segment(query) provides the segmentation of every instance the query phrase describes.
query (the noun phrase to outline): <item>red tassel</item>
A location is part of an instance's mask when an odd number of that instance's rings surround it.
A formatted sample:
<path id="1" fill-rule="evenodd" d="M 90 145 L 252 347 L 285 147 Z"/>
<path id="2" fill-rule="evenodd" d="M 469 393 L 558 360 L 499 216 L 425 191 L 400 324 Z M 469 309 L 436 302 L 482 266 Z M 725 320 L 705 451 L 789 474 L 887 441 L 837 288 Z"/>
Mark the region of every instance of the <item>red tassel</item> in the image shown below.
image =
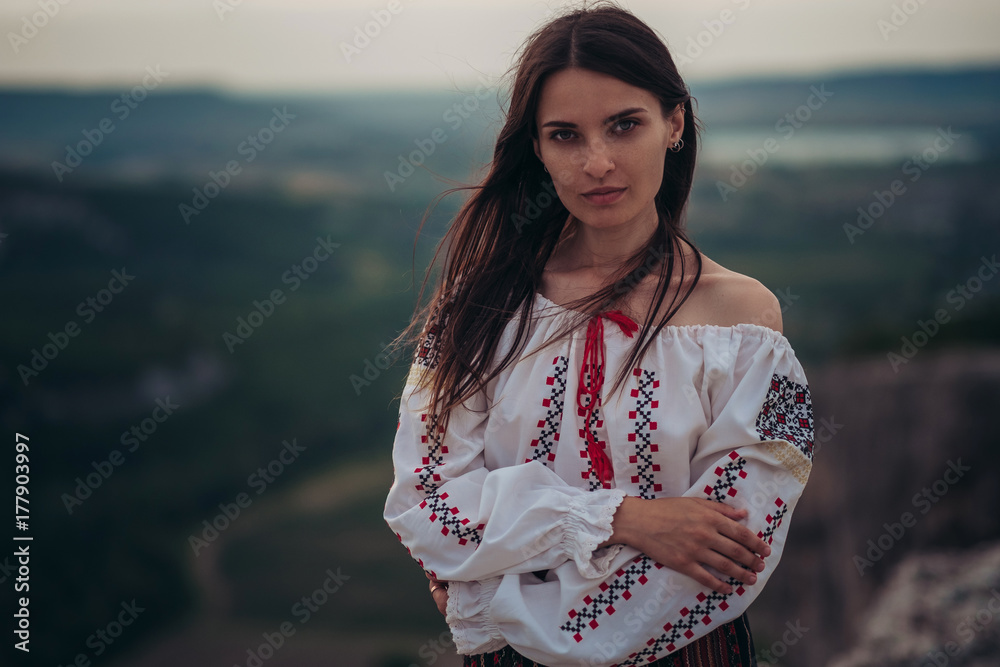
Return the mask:
<path id="1" fill-rule="evenodd" d="M 607 453 L 599 447 L 590 429 L 590 422 L 603 386 L 605 349 L 602 317 L 606 317 L 616 323 L 629 338 L 633 337 L 633 332 L 639 329 L 638 325 L 620 311 L 616 310 L 597 314 L 589 321 L 584 351 L 584 359 L 580 369 L 577 399 L 578 407 L 584 411 L 584 431 L 589 455 L 599 480 L 604 484 L 610 481 L 613 474 L 612 463 Z M 588 386 L 585 382 L 585 368 L 591 368 L 591 382 Z M 583 405 L 582 400 L 585 395 L 590 395 L 587 406 Z"/>

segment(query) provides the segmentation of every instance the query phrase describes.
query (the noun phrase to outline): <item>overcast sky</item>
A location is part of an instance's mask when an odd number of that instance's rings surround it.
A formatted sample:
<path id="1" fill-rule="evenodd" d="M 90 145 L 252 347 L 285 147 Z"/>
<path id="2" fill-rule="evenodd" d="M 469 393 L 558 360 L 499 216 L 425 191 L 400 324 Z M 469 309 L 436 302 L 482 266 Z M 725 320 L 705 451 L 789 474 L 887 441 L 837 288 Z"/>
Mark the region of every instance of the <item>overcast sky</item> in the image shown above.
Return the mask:
<path id="1" fill-rule="evenodd" d="M 505 70 L 523 39 L 547 17 L 569 3 L 552 0 L 3 0 L 0 10 L 0 86 L 130 87 L 141 82 L 147 65 L 167 73 L 162 87 L 211 86 L 242 92 L 332 92 L 355 88 L 428 88 L 446 90 L 474 82 L 480 74 L 490 80 Z M 665 38 L 687 80 L 729 78 L 743 75 L 804 74 L 875 68 L 1000 63 L 1000 3 L 990 0 L 620 0 Z M 367 26 L 374 35 L 367 44 L 354 38 Z M 40 5 L 59 7 L 54 16 L 44 16 Z M 344 45 L 353 46 L 349 63 Z"/>

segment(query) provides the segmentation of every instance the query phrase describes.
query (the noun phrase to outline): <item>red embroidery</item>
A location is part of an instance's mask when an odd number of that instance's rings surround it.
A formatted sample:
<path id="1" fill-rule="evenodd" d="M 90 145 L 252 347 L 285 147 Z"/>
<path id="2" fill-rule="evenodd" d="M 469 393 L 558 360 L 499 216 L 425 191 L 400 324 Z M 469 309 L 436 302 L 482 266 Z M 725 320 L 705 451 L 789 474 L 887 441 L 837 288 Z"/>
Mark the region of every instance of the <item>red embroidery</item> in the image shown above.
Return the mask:
<path id="1" fill-rule="evenodd" d="M 589 426 L 594 410 L 597 405 L 604 377 L 604 369 L 605 347 L 603 337 L 603 326 L 602 317 L 606 317 L 616 323 L 630 339 L 639 326 L 619 310 L 603 312 L 593 316 L 588 324 L 584 353 L 584 358 L 580 371 L 577 400 L 580 409 L 584 417 L 584 430 L 588 452 L 598 478 L 603 483 L 610 482 L 613 473 L 611 461 L 606 452 L 599 446 Z M 590 397 L 585 406 L 582 401 L 584 396 Z M 592 370 L 588 378 L 593 382 L 588 382 L 587 367 Z"/>
<path id="2" fill-rule="evenodd" d="M 569 619 L 559 629 L 572 633 L 575 641 L 580 643 L 583 639 L 582 632 L 599 627 L 598 618 L 604 614 L 612 615 L 617 611 L 613 604 L 631 600 L 633 588 L 637 585 L 645 585 L 649 580 L 646 574 L 654 568 L 660 569 L 664 566 L 641 554 L 633 559 L 630 565 L 618 569 L 614 576 L 598 584 L 599 591 L 594 591 L 592 595 L 585 596 L 579 609 L 571 609 L 568 614 Z"/>
<path id="3" fill-rule="evenodd" d="M 646 648 L 629 656 L 627 661 L 620 663 L 620 667 L 628 665 L 637 665 L 655 661 L 661 651 L 673 652 L 678 648 L 677 643 L 682 637 L 686 640 L 691 640 L 695 633 L 694 628 L 701 626 L 710 626 L 715 620 L 710 615 L 717 610 L 726 611 L 729 606 L 727 599 L 733 595 L 742 596 L 746 591 L 742 583 L 733 576 L 726 580 L 734 589 L 732 594 L 724 595 L 713 590 L 701 591 L 695 596 L 696 603 L 690 607 L 683 607 L 679 612 L 679 617 L 663 626 L 664 634 L 648 639 Z M 770 545 L 773 541 L 773 534 L 780 525 L 784 516 L 787 512 L 787 504 L 778 496 L 773 503 L 777 509 L 765 519 L 769 525 L 757 536 Z"/>

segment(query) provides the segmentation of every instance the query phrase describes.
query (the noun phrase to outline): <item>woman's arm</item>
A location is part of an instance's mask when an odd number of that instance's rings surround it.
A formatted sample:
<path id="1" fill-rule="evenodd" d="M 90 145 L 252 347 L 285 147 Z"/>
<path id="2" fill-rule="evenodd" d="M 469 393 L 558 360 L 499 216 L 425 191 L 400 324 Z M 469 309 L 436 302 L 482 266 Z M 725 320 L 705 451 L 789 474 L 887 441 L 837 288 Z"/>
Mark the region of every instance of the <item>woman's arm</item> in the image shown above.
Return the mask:
<path id="1" fill-rule="evenodd" d="M 771 552 L 770 546 L 737 521 L 747 518 L 749 512 L 717 502 L 694 498 L 666 498 L 647 500 L 627 495 L 615 514 L 612 536 L 599 546 L 622 544 L 634 547 L 657 562 L 686 575 L 722 594 L 732 593 L 732 586 L 709 573 L 701 564 L 711 565 L 721 572 L 748 585 L 756 583 L 758 573 L 765 568 L 764 560 Z M 440 613 L 447 615 L 448 583 L 428 576 L 430 593 Z"/>
<path id="2" fill-rule="evenodd" d="M 772 552 L 768 544 L 738 521 L 748 517 L 749 511 L 701 498 L 674 498 L 644 499 L 628 495 L 619 507 L 614 517 L 612 536 L 600 546 L 617 543 L 633 547 L 660 563 L 697 581 L 703 585 L 724 594 L 731 593 L 732 587 L 707 571 L 701 564 L 710 565 L 721 573 L 747 584 L 756 584 L 756 573 L 765 568 L 764 558 Z"/>
<path id="3" fill-rule="evenodd" d="M 454 409 L 446 433 L 438 424 L 438 416 L 428 409 L 429 390 L 416 387 L 417 374 L 434 368 L 417 360 L 404 388 L 393 452 L 394 480 L 385 504 L 384 519 L 420 566 L 434 578 L 444 581 L 470 581 L 549 569 L 571 560 L 583 577 L 605 577 L 611 559 L 620 547 L 598 548 L 611 534 L 611 520 L 625 493 L 618 489 L 604 489 L 594 492 L 572 486 L 538 460 L 490 471 L 483 463 L 486 444 L 502 448 L 505 433 L 487 430 L 489 395 L 481 390 L 467 404 Z"/>
<path id="4" fill-rule="evenodd" d="M 623 501 L 616 537 L 664 554 L 655 558 L 632 546 L 624 546 L 614 559 L 612 573 L 600 580 L 586 579 L 564 565 L 551 569 L 543 582 L 532 576 L 511 574 L 473 584 L 452 583 L 448 589 L 447 615 L 459 653 L 475 653 L 505 642 L 524 655 L 545 665 L 636 665 L 660 658 L 741 615 L 762 590 L 781 558 L 792 514 L 805 485 L 811 465 L 813 430 L 811 403 L 804 375 L 786 340 L 777 336 L 750 338 L 730 361 L 730 372 L 711 382 L 712 422 L 700 439 L 692 461 L 692 486 L 679 499 Z M 706 535 L 724 550 L 715 561 L 703 555 L 693 576 L 657 560 L 704 545 Z M 708 523 L 717 522 L 716 534 L 691 524 L 686 532 L 696 538 L 672 535 L 685 510 L 698 511 L 707 508 Z M 765 543 L 771 550 L 753 584 L 744 581 L 751 576 L 736 561 L 760 562 L 750 551 L 766 555 Z M 733 508 L 746 512 L 736 531 L 731 524 Z M 714 580 L 732 587 L 730 592 L 719 592 Z M 647 520 L 661 521 L 659 529 L 640 522 Z"/>

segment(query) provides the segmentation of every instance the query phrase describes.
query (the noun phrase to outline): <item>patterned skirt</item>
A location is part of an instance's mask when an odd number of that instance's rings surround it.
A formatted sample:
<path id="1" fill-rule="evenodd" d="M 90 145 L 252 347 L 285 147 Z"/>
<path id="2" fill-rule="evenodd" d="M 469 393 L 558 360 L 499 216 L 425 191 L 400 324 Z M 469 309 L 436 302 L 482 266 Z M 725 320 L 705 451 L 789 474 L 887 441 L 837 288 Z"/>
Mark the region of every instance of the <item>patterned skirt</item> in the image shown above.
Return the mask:
<path id="1" fill-rule="evenodd" d="M 757 667 L 754 645 L 746 613 L 728 623 L 720 626 L 710 633 L 655 662 L 644 664 L 654 667 Z M 496 652 L 464 656 L 463 667 L 545 667 L 521 655 L 508 645 Z"/>

